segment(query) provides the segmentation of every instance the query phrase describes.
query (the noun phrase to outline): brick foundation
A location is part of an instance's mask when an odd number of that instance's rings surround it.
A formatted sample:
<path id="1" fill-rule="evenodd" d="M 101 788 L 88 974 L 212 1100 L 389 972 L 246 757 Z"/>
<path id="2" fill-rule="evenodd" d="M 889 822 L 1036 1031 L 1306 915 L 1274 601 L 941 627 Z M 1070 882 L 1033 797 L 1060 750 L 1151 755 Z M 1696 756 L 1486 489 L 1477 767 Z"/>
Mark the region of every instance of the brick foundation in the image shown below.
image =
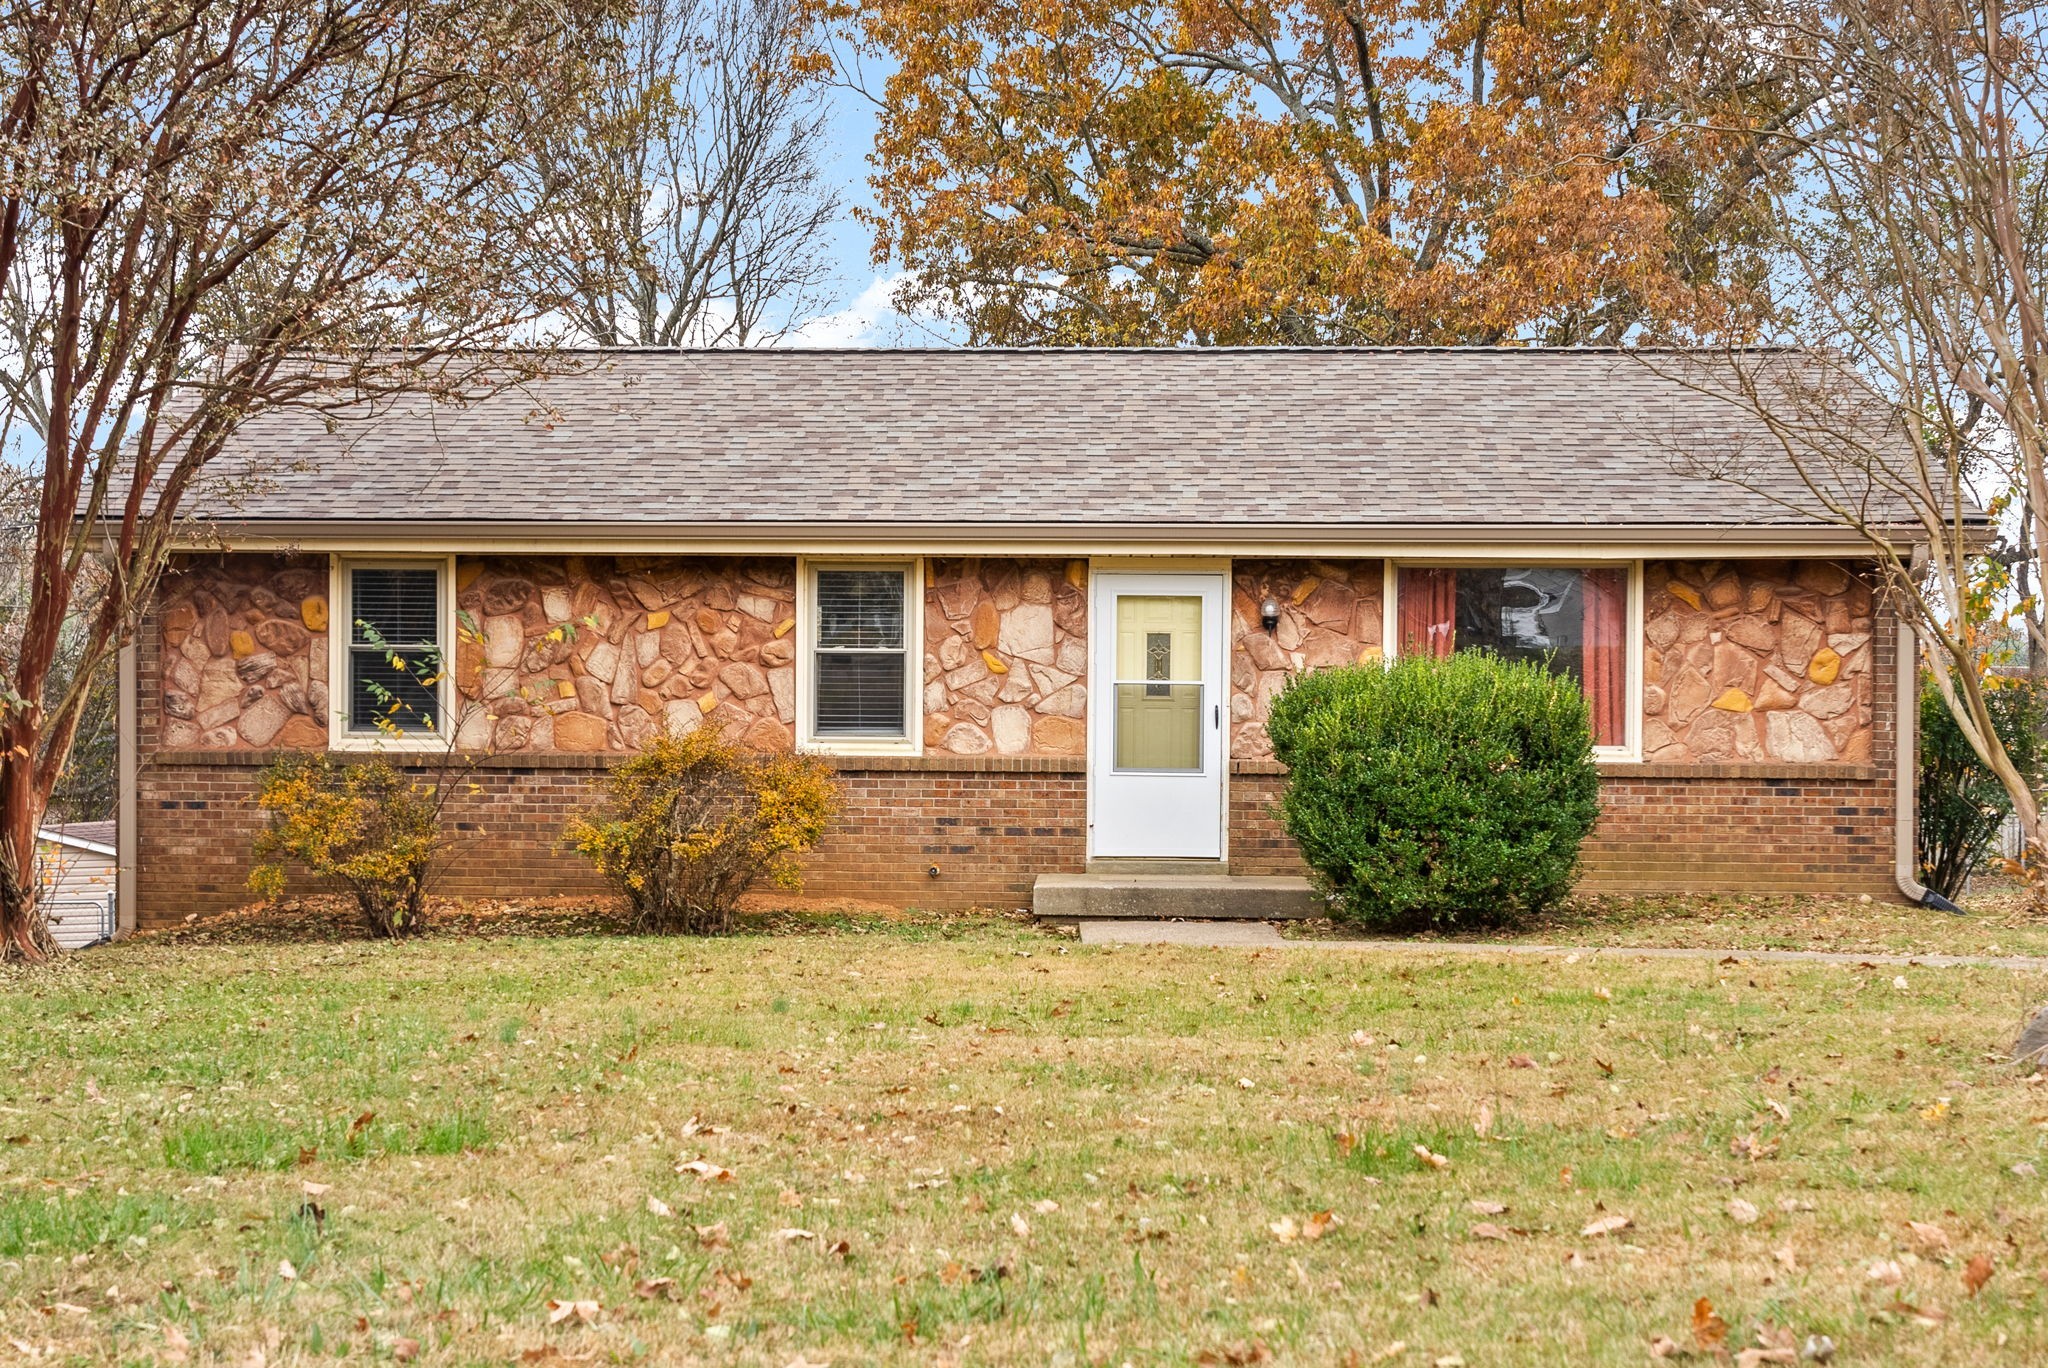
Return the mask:
<path id="1" fill-rule="evenodd" d="M 1603 767 L 1601 818 L 1583 853 L 1582 890 L 1601 893 L 1699 892 L 1868 894 L 1893 900 L 1899 896 L 1891 875 L 1892 789 L 1888 778 L 1871 766 L 1615 766 Z M 1240 764 L 1232 776 L 1230 865 L 1234 874 L 1301 874 L 1301 861 L 1273 814 L 1285 779 L 1273 763 Z"/>
<path id="2" fill-rule="evenodd" d="M 1610 766 L 1603 774 L 1603 816 L 1586 850 L 1584 888 L 1600 892 L 1897 893 L 1890 880 L 1891 788 L 1874 766 Z M 827 840 L 806 863 L 804 893 L 933 908 L 1027 906 L 1032 879 L 1039 873 L 1077 872 L 1085 866 L 1085 773 L 1078 759 L 946 758 L 844 761 L 842 814 Z M 244 903 L 250 844 L 262 821 L 252 799 L 263 755 L 240 752 L 163 757 L 142 775 L 141 925 L 159 926 Z M 592 801 L 604 761 L 498 756 L 475 772 L 484 794 L 451 805 L 459 840 L 440 887 L 453 896 L 518 896 L 600 891 L 587 866 L 559 842 L 569 814 Z M 1300 861 L 1272 813 L 1285 778 L 1275 763 L 1253 761 L 1234 766 L 1230 797 L 1230 868 L 1238 874 L 1299 874 Z"/>

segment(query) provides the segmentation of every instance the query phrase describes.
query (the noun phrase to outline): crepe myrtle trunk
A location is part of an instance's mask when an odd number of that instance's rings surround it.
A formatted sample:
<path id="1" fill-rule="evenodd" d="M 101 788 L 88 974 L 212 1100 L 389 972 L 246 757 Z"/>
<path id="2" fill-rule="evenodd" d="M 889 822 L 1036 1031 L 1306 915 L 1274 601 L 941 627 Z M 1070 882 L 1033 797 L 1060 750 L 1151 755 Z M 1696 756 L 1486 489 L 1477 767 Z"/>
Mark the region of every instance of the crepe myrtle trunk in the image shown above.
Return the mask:
<path id="1" fill-rule="evenodd" d="M 56 949 L 37 897 L 36 878 L 37 836 L 44 799 L 36 797 L 28 765 L 9 763 L 0 769 L 0 940 L 7 950 L 0 957 L 41 961 Z"/>

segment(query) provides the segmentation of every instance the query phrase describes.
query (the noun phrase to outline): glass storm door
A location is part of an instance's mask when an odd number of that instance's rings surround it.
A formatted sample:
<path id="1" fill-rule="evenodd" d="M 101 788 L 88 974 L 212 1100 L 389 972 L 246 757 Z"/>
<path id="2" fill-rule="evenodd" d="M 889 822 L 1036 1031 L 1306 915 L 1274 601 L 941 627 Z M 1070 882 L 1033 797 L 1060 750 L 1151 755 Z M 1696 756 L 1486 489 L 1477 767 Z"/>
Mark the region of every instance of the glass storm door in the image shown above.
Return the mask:
<path id="1" fill-rule="evenodd" d="M 1092 785 L 1091 854 L 1100 857 L 1220 858 L 1222 854 L 1225 683 L 1224 578 L 1220 574 L 1097 574 L 1095 581 L 1090 756 Z"/>

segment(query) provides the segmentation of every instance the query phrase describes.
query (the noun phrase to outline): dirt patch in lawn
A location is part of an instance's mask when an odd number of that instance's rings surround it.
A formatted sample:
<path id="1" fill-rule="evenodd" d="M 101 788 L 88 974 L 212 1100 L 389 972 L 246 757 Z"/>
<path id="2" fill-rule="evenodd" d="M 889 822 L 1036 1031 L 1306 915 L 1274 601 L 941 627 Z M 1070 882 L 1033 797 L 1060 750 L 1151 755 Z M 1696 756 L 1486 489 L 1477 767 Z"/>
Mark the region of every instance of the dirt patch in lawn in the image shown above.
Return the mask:
<path id="1" fill-rule="evenodd" d="M 587 895 L 506 899 L 430 898 L 424 935 L 429 939 L 516 936 L 561 937 L 633 934 L 625 904 L 615 897 Z M 209 917 L 192 917 L 181 925 L 139 933 L 138 940 L 184 945 L 331 943 L 365 940 L 360 917 L 350 899 L 340 895 L 319 895 L 274 902 L 256 902 Z M 746 894 L 741 903 L 740 931 L 788 934 L 846 934 L 885 929 L 932 929 L 1021 920 L 1013 911 L 938 913 L 843 897 L 812 897 L 779 892 Z"/>

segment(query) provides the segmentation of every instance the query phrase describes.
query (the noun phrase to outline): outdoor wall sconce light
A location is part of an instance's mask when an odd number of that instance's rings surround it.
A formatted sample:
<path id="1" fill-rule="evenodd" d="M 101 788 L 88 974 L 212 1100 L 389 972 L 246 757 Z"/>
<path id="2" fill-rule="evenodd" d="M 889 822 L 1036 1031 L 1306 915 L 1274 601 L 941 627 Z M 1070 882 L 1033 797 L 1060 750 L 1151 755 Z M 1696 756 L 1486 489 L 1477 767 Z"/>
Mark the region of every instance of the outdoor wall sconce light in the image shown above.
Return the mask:
<path id="1" fill-rule="evenodd" d="M 1276 599 L 1270 596 L 1263 600 L 1260 610 L 1262 627 L 1269 632 L 1276 630 L 1280 616 L 1280 609 Z"/>

